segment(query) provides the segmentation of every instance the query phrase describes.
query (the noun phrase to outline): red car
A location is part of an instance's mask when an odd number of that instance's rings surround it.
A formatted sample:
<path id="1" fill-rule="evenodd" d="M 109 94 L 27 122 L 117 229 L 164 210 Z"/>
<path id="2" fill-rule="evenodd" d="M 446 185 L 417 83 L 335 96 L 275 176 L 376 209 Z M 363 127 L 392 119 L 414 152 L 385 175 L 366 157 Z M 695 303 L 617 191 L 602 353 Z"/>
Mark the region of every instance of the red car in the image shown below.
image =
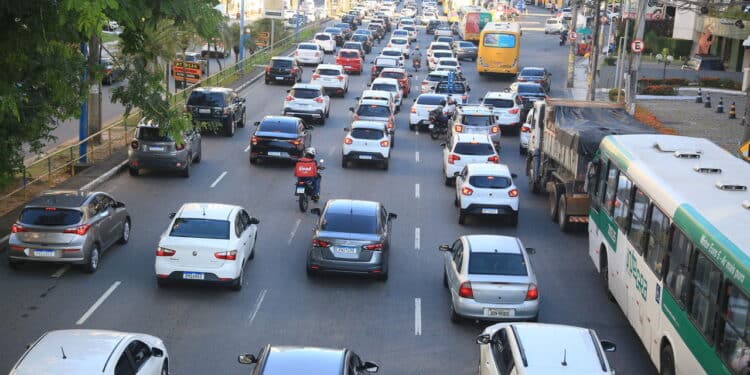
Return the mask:
<path id="1" fill-rule="evenodd" d="M 336 64 L 343 66 L 345 72 L 350 73 L 362 74 L 363 69 L 363 60 L 360 51 L 352 49 L 341 49 L 338 54 L 336 58 Z"/>
<path id="2" fill-rule="evenodd" d="M 404 98 L 408 97 L 411 88 L 410 79 L 412 75 L 407 73 L 406 69 L 396 68 L 384 68 L 380 73 L 379 77 L 384 78 L 392 78 L 398 80 L 402 88 L 402 94 Z"/>

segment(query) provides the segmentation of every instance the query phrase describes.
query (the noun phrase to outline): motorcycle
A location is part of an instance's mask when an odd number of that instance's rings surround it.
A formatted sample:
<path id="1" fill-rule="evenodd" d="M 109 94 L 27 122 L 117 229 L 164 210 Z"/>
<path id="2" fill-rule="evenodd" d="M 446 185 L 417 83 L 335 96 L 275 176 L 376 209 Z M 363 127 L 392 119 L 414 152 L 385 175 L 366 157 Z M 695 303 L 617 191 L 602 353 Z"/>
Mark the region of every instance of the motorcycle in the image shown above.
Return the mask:
<path id="1" fill-rule="evenodd" d="M 415 57 L 412 62 L 413 67 L 415 71 L 418 71 L 421 67 L 421 58 L 417 58 Z"/>
<path id="2" fill-rule="evenodd" d="M 306 212 L 309 205 L 309 200 L 312 200 L 314 202 L 318 202 L 319 196 L 314 195 L 314 191 L 312 181 L 298 178 L 295 187 L 295 195 L 298 199 L 299 208 L 301 212 Z M 323 170 L 326 168 L 322 165 L 318 167 L 318 170 Z M 321 158 L 320 163 L 322 164 L 323 160 Z M 320 174 L 317 178 L 321 178 Z"/>
<path id="3" fill-rule="evenodd" d="M 566 35 L 561 33 L 560 38 L 559 46 L 563 46 L 565 45 L 567 40 L 567 36 Z"/>
<path id="4" fill-rule="evenodd" d="M 431 139 L 436 140 L 443 136 L 447 136 L 448 132 L 448 124 L 447 120 L 442 120 L 438 119 L 436 110 L 434 110 L 429 113 L 429 123 L 428 127 L 430 134 Z M 442 107 L 438 110 L 442 111 Z"/>

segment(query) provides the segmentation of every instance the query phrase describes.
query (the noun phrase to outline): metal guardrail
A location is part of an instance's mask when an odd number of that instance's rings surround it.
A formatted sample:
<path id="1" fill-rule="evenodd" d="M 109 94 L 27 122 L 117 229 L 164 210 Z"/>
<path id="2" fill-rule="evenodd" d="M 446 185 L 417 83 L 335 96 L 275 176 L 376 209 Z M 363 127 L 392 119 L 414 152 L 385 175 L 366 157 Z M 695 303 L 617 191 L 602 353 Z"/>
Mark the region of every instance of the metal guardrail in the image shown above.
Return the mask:
<path id="1" fill-rule="evenodd" d="M 7 213 L 33 196 L 62 182 L 77 173 L 78 162 L 85 156 L 89 164 L 107 158 L 120 149 L 128 146 L 132 132 L 135 128 L 140 117 L 140 111 L 136 110 L 127 117 L 122 117 L 112 122 L 99 131 L 78 142 L 61 146 L 26 166 L 18 177 L 16 188 L 0 197 L 0 214 Z M 206 86 L 221 86 L 226 85 L 254 71 L 258 65 L 265 65 L 274 54 L 284 51 L 297 42 L 310 39 L 316 30 L 329 19 L 324 19 L 305 26 L 295 34 L 275 42 L 271 45 L 256 51 L 242 60 L 229 66 L 200 82 L 175 93 L 171 98 L 173 107 L 182 105 L 195 87 Z M 84 156 L 78 154 L 79 145 L 87 143 L 87 152 Z"/>

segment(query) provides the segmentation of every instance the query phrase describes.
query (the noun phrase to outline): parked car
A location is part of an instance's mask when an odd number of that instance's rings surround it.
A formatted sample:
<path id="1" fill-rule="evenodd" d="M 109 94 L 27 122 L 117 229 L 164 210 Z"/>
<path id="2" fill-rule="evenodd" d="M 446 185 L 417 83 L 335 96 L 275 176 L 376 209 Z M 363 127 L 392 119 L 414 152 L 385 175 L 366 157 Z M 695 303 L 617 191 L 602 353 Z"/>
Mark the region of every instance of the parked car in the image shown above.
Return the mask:
<path id="1" fill-rule="evenodd" d="M 466 165 L 462 171 L 456 176 L 455 189 L 455 198 L 454 202 L 459 209 L 459 224 L 464 224 L 468 215 L 501 216 L 507 219 L 511 225 L 516 226 L 518 222 L 519 202 L 519 191 L 512 180 L 516 175 L 511 173 L 507 165 L 501 164 L 476 163 Z"/>
<path id="2" fill-rule="evenodd" d="M 28 347 L 26 351 L 10 371 L 14 375 L 53 374 L 91 374 L 114 375 L 132 374 L 145 375 L 160 375 L 169 374 L 169 357 L 165 344 L 157 337 L 140 333 L 133 333 L 104 330 L 80 329 L 48 331 Z"/>
<path id="3" fill-rule="evenodd" d="M 330 112 L 330 97 L 324 94 L 323 89 L 320 85 L 298 83 L 288 92 L 284 102 L 283 113 L 284 116 L 293 116 L 307 119 L 311 122 L 317 120 L 321 125 L 325 125 L 326 120 L 329 116 Z"/>
<path id="4" fill-rule="evenodd" d="M 465 41 L 454 41 L 452 44 L 452 48 L 455 55 L 457 59 L 468 59 L 472 61 L 476 61 L 478 52 L 477 47 L 473 43 Z"/>
<path id="5" fill-rule="evenodd" d="M 337 94 L 341 97 L 344 97 L 348 91 L 349 77 L 344 70 L 343 66 L 334 64 L 319 64 L 311 76 L 311 84 L 317 84 L 323 87 L 325 93 L 332 92 Z"/>
<path id="6" fill-rule="evenodd" d="M 363 361 L 356 353 L 347 349 L 330 349 L 307 346 L 275 346 L 267 345 L 261 349 L 258 355 L 250 354 L 239 355 L 238 360 L 240 364 L 255 364 L 256 368 L 251 374 L 256 375 L 278 375 L 289 374 L 289 369 L 304 369 L 305 374 L 324 374 L 363 375 L 367 373 L 378 373 L 378 364 Z"/>
<path id="7" fill-rule="evenodd" d="M 386 123 L 379 121 L 353 121 L 350 126 L 344 129 L 347 133 L 344 139 L 344 143 L 342 149 L 342 168 L 347 168 L 351 162 L 358 162 L 379 163 L 383 170 L 388 170 L 390 157 L 390 151 L 393 145 L 392 142 L 391 131 L 387 128 Z"/>
<path id="8" fill-rule="evenodd" d="M 8 245 L 7 260 L 11 269 L 18 269 L 23 263 L 61 263 L 81 265 L 85 272 L 92 273 L 98 271 L 102 252 L 116 243 L 124 244 L 128 242 L 131 229 L 131 217 L 124 203 L 118 201 L 108 194 L 100 192 L 53 190 L 41 194 L 27 202 L 11 229 Z"/>
<path id="9" fill-rule="evenodd" d="M 336 59 L 336 64 L 342 66 L 345 72 L 349 74 L 353 73 L 359 75 L 363 72 L 363 56 L 361 55 L 359 50 L 351 49 L 343 49 L 343 48 L 339 50 L 338 55 Z"/>
<path id="10" fill-rule="evenodd" d="M 297 117 L 281 116 L 265 116 L 263 120 L 255 123 L 257 128 L 250 140 L 249 160 L 252 165 L 263 159 L 289 160 L 294 161 L 302 157 L 304 149 L 311 145 L 311 133 L 303 121 Z"/>
<path id="11" fill-rule="evenodd" d="M 320 216 L 313 230 L 312 246 L 309 252 L 306 266 L 308 277 L 324 271 L 342 273 L 347 273 L 371 275 L 382 281 L 388 280 L 388 260 L 390 252 L 392 221 L 398 216 L 393 213 L 389 213 L 381 203 L 372 201 L 341 199 L 333 199 L 328 201 L 323 209 L 314 208 L 310 211 Z"/>
<path id="12" fill-rule="evenodd" d="M 202 140 L 200 132 L 193 130 L 182 133 L 181 142 L 176 142 L 173 138 L 163 132 L 159 125 L 150 120 L 142 118 L 139 122 L 132 140 L 128 149 L 128 167 L 130 176 L 138 176 L 142 170 L 175 170 L 180 172 L 183 177 L 189 177 L 193 163 L 199 163 L 202 158 Z"/>
<path id="13" fill-rule="evenodd" d="M 315 65 L 323 63 L 325 51 L 321 48 L 319 44 L 315 43 L 306 42 L 304 43 L 299 43 L 296 50 L 294 54 L 296 61 L 298 65 L 307 64 Z"/>
<path id="14" fill-rule="evenodd" d="M 229 137 L 233 136 L 237 127 L 243 128 L 245 126 L 246 108 L 245 104 L 246 99 L 237 95 L 237 92 L 230 88 L 218 87 L 200 87 L 192 90 L 190 95 L 187 101 L 185 110 L 191 114 L 193 122 L 216 122 L 221 124 L 225 135 Z"/>
<path id="15" fill-rule="evenodd" d="M 174 281 L 213 283 L 227 285 L 238 291 L 243 287 L 245 263 L 254 258 L 259 220 L 252 216 L 241 206 L 215 203 L 185 203 L 178 211 L 169 215 L 171 222 L 160 238 L 155 257 L 155 267 L 156 279 L 159 286 L 165 286 L 167 282 Z"/>
<path id="16" fill-rule="evenodd" d="M 489 107 L 496 116 L 498 116 L 496 123 L 500 128 L 501 133 L 504 135 L 514 132 L 518 132 L 522 118 L 520 114 L 523 104 L 516 93 L 509 90 L 507 91 L 491 91 L 486 93 L 481 102 L 485 107 Z"/>

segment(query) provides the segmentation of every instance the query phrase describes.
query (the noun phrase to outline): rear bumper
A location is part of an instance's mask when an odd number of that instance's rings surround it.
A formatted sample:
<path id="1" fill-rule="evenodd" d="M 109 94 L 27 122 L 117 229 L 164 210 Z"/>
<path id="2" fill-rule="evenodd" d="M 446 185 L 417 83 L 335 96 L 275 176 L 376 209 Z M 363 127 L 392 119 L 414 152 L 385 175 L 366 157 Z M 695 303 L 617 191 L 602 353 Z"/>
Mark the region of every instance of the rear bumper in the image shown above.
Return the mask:
<path id="1" fill-rule="evenodd" d="M 128 167 L 136 169 L 147 169 L 170 170 L 181 170 L 185 168 L 188 162 L 188 154 L 183 155 L 167 156 L 151 156 L 133 155 L 128 158 Z"/>
<path id="2" fill-rule="evenodd" d="M 518 212 L 517 206 L 515 210 L 512 204 L 481 204 L 473 203 L 462 209 L 466 214 L 475 215 L 490 215 L 494 216 L 499 215 L 511 215 Z M 497 213 L 490 213 L 485 210 L 496 210 Z"/>
<path id="3" fill-rule="evenodd" d="M 265 80 L 268 81 L 277 81 L 288 82 L 292 82 L 296 81 L 296 76 L 292 74 L 291 75 L 281 74 L 266 74 L 265 76 Z"/>
<path id="4" fill-rule="evenodd" d="M 387 270 L 385 259 L 386 257 L 380 253 L 374 253 L 369 261 L 332 260 L 321 257 L 319 251 L 312 250 L 309 254 L 307 264 L 308 269 L 319 272 L 343 273 L 348 274 L 376 274 Z"/>
<path id="5" fill-rule="evenodd" d="M 82 264 L 85 263 L 86 255 L 81 245 L 55 246 L 40 246 L 36 244 L 27 244 L 14 241 L 10 241 L 8 247 L 7 256 L 9 260 L 22 262 L 55 263 Z M 35 249 L 54 250 L 54 256 L 38 256 L 33 254 Z"/>
<path id="6" fill-rule="evenodd" d="M 209 268 L 197 267 L 187 270 L 181 267 L 171 264 L 168 259 L 158 259 L 163 257 L 157 257 L 155 264 L 155 273 L 157 278 L 173 280 L 182 280 L 190 282 L 230 282 L 239 277 L 239 273 L 241 269 L 241 264 L 242 260 L 232 261 L 225 261 L 219 268 Z M 187 279 L 183 278 L 185 273 L 202 273 L 204 277 L 203 280 Z"/>
<path id="7" fill-rule="evenodd" d="M 254 150 L 251 146 L 250 154 L 250 158 L 253 159 L 257 158 L 262 159 L 292 160 L 297 160 L 302 156 L 300 151 L 293 152 L 286 150 L 264 149 Z M 274 155 L 275 151 L 279 153 L 278 155 Z"/>
<path id="8" fill-rule="evenodd" d="M 309 118 L 320 118 L 324 116 L 324 109 L 307 110 L 289 109 L 285 109 L 282 113 L 286 116 L 302 117 Z"/>
<path id="9" fill-rule="evenodd" d="M 517 321 L 530 320 L 538 317 L 539 311 L 539 300 L 525 301 L 519 304 L 497 304 L 481 303 L 474 300 L 458 297 L 453 298 L 453 305 L 456 312 L 461 316 L 480 320 L 501 321 Z M 508 309 L 513 311 L 512 316 L 503 317 L 489 316 L 485 314 L 485 309 Z"/>
<path id="10" fill-rule="evenodd" d="M 384 161 L 388 159 L 388 156 L 377 152 L 350 151 L 348 154 L 343 154 L 342 158 L 347 161 L 349 160 L 369 162 L 374 161 Z"/>

